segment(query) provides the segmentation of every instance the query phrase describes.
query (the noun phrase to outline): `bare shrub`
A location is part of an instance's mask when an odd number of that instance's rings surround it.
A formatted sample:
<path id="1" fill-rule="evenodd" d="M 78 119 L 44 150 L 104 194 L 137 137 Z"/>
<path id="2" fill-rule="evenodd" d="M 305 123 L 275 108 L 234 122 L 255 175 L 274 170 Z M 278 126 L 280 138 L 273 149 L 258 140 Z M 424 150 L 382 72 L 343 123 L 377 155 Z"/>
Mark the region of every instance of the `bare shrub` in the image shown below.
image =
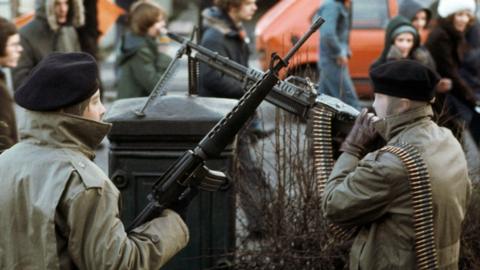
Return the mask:
<path id="1" fill-rule="evenodd" d="M 239 236 L 236 258 L 235 269 L 343 269 L 348 253 L 348 244 L 341 246 L 334 244 L 327 244 L 327 238 L 324 221 L 320 208 L 321 202 L 313 175 L 313 163 L 305 132 L 305 125 L 298 118 L 277 109 L 276 114 L 275 132 L 273 138 L 257 144 L 256 160 L 263 168 L 271 190 L 263 190 L 260 194 L 271 194 L 268 199 L 264 198 L 262 203 L 265 228 L 261 239 L 250 239 L 250 235 Z M 238 188 L 242 189 L 244 181 L 238 180 Z M 240 217 L 239 225 L 244 227 L 245 223 Z M 266 158 L 270 150 L 273 155 Z M 242 166 L 237 166 L 237 170 L 242 170 Z M 238 228 L 242 230 L 248 231 L 248 228 Z"/>
<path id="2" fill-rule="evenodd" d="M 473 186 L 473 189 L 471 198 L 463 228 L 461 241 L 460 264 L 459 262 L 460 269 L 480 269 L 480 212 L 478 211 L 478 207 L 480 204 L 480 184 L 476 182 Z"/>

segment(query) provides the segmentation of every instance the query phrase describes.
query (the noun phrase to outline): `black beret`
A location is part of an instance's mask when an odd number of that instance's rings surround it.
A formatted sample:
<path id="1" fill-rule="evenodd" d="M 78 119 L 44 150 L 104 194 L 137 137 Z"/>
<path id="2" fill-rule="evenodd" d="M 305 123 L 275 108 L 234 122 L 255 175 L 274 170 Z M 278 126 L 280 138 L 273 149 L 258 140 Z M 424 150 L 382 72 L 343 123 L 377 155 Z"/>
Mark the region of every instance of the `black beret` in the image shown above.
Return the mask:
<path id="1" fill-rule="evenodd" d="M 47 56 L 31 71 L 29 75 L 15 93 L 15 100 L 17 104 L 27 109 L 37 111 L 51 111 L 70 106 L 76 104 L 85 100 L 92 96 L 98 89 L 99 84 L 98 75 L 98 68 L 95 59 L 90 55 L 86 53 L 52 53 Z"/>
<path id="2" fill-rule="evenodd" d="M 371 70 L 370 75 L 374 88 L 374 92 L 402 98 L 406 98 L 419 101 L 429 101 L 435 96 L 435 88 L 440 79 L 439 75 L 428 67 L 414 60 L 393 60 L 385 63 Z"/>

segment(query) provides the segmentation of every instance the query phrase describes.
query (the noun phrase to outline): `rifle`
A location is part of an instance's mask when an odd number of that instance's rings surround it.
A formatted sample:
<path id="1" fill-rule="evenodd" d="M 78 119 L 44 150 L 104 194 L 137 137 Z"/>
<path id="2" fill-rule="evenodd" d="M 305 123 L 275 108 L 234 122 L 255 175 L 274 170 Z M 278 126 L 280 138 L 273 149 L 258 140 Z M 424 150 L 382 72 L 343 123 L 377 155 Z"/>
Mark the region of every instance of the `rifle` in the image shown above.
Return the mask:
<path id="1" fill-rule="evenodd" d="M 319 16 L 310 28 L 288 53 L 283 59 L 273 53 L 269 70 L 244 94 L 235 107 L 214 126 L 193 150 L 187 150 L 175 163 L 170 166 L 162 177 L 154 184 L 151 192 L 148 196 L 149 203 L 135 219 L 127 229 L 129 231 L 138 226 L 156 217 L 166 208 L 188 196 L 197 187 L 205 187 L 213 190 L 226 182 L 226 178 L 223 173 L 210 170 L 205 166 L 205 161 L 209 158 L 218 157 L 223 150 L 234 138 L 241 128 L 254 113 L 257 108 L 272 88 L 276 85 L 279 80 L 278 75 L 281 69 L 287 67 L 290 60 L 296 52 L 315 31 L 326 21 Z"/>
<path id="2" fill-rule="evenodd" d="M 279 80 L 265 98 L 265 100 L 274 105 L 298 116 L 304 119 L 309 119 L 311 108 L 317 105 L 327 107 L 336 112 L 335 117 L 337 121 L 344 124 L 343 129 L 349 129 L 349 123 L 354 121 L 359 112 L 354 108 L 344 103 L 338 99 L 324 94 L 317 94 L 314 86 L 309 80 L 294 76 L 290 76 L 285 81 Z M 235 62 L 224 56 L 220 55 L 216 52 L 190 41 L 185 38 L 172 33 L 167 33 L 169 37 L 187 47 L 189 50 L 181 50 L 188 55 L 189 59 L 206 64 L 211 67 L 237 80 L 247 86 L 259 81 L 265 74 L 263 72 L 253 68 L 249 68 Z M 196 71 L 189 72 L 196 74 Z"/>

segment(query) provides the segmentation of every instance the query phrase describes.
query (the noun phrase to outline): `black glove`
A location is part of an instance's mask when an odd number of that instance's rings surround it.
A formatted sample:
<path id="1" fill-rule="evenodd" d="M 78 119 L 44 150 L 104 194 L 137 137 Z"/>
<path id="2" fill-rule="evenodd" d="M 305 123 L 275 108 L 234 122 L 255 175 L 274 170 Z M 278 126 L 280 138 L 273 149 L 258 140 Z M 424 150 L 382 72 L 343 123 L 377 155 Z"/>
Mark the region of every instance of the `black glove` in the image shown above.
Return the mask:
<path id="1" fill-rule="evenodd" d="M 194 187 L 190 187 L 185 190 L 185 191 L 177 201 L 171 204 L 168 208 L 174 211 L 178 214 L 179 214 L 182 219 L 186 222 L 187 212 L 189 204 L 198 193 L 198 188 Z"/>
<path id="2" fill-rule="evenodd" d="M 360 114 L 357 118 L 352 129 L 340 147 L 340 151 L 349 153 L 359 158 L 362 158 L 379 137 L 379 134 L 375 131 L 373 123 L 378 119 L 373 113 L 368 113 L 368 109 L 363 109 Z"/>

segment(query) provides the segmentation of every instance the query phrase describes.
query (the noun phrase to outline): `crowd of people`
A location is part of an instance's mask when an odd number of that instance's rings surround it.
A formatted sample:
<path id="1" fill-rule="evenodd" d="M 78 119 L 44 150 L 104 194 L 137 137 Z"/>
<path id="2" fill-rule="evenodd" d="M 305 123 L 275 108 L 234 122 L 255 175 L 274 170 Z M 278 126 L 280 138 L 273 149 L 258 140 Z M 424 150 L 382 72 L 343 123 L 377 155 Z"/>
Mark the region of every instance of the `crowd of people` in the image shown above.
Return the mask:
<path id="1" fill-rule="evenodd" d="M 14 99 L 10 94 L 2 71 L 0 75 L 0 200 L 0 227 L 11 232 L 0 235 L 0 269 L 26 269 L 36 265 L 43 269 L 95 269 L 100 265 L 115 269 L 158 269 L 187 244 L 189 235 L 187 226 L 175 207 L 128 233 L 119 218 L 119 191 L 92 160 L 96 149 L 111 127 L 101 120 L 105 110 L 101 100 L 101 82 L 92 37 L 99 37 L 96 30 L 87 40 L 79 29 L 85 26 L 84 2 L 80 0 L 39 0 L 34 19 L 18 31 L 12 22 L 0 17 L 0 66 L 12 70 Z M 473 18 L 477 7 L 474 0 L 440 0 L 432 7 L 423 6 L 412 0 L 403 0 L 399 14 L 386 25 L 384 50 L 371 65 L 370 75 L 374 92 L 373 113 L 364 108 L 340 149 L 341 154 L 327 183 L 322 205 L 325 217 L 338 225 L 358 228 L 350 255 L 350 269 L 413 269 L 418 262 L 414 248 L 416 242 L 408 170 L 397 155 L 373 147 L 380 136 L 389 146 L 411 146 L 419 151 L 429 173 L 433 210 L 432 228 L 435 232 L 436 261 L 441 269 L 458 269 L 461 227 L 471 192 L 471 186 L 462 141 L 470 135 L 478 146 L 480 142 L 480 24 Z M 132 4 L 128 13 L 128 29 L 122 34 L 117 57 L 119 99 L 148 96 L 172 59 L 159 49 L 159 37 L 165 34 L 168 15 L 162 7 L 150 0 L 139 0 Z M 352 0 L 325 0 L 318 13 L 328 21 L 320 30 L 320 69 L 319 92 L 339 98 L 360 110 L 360 105 L 348 69 L 349 58 L 354 57 L 349 48 Z M 213 0 L 213 6 L 203 11 L 204 27 L 200 44 L 248 67 L 249 39 L 242 24 L 252 19 L 257 9 L 256 0 Z M 241 177 L 249 181 L 246 198 L 255 198 L 269 186 L 249 154 L 249 134 L 264 136 L 260 117 L 255 115 L 239 137 L 237 154 L 247 173 Z M 245 92 L 245 85 L 206 65 L 200 64 L 198 96 L 239 99 Z M 254 199 L 240 202 L 246 214 L 252 237 L 260 237 L 266 229 L 261 208 Z M 18 135 L 14 110 L 15 103 L 26 110 L 23 129 Z"/>

